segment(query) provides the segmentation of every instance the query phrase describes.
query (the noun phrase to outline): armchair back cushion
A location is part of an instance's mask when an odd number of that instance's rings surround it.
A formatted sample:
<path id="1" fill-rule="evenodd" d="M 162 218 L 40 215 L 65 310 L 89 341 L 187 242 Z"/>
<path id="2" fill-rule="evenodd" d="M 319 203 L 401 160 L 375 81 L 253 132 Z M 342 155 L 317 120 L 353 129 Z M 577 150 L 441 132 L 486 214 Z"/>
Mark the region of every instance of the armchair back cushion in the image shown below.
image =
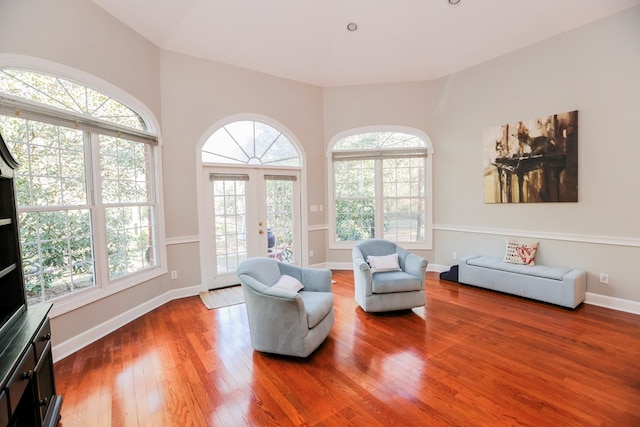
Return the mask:
<path id="1" fill-rule="evenodd" d="M 393 242 L 381 239 L 369 239 L 361 242 L 356 245 L 360 250 L 365 260 L 369 256 L 383 256 L 396 253 L 397 245 Z"/>

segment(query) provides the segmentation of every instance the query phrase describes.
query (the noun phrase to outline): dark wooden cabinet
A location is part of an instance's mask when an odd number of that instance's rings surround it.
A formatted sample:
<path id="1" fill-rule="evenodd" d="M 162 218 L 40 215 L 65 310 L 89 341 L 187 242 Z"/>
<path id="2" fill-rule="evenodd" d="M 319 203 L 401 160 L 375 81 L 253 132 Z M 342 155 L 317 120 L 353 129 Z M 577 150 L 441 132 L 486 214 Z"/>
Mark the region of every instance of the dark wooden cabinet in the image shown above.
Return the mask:
<path id="1" fill-rule="evenodd" d="M 26 300 L 21 259 L 13 177 L 13 170 L 17 165 L 0 135 L 0 427 L 29 427 L 54 426 L 59 422 L 62 398 L 56 394 L 51 347 L 51 332 L 48 314 L 51 308 L 51 304 L 41 304 L 28 307 Z"/>
<path id="2" fill-rule="evenodd" d="M 51 350 L 51 336 L 48 315 L 51 305 L 39 305 L 29 308 L 17 319 L 0 339 L 0 348 L 5 349 L 0 356 L 0 367 L 2 386 L 2 392 L 0 412 L 0 426 L 16 426 L 25 427 L 54 426 L 59 422 L 62 397 L 55 394 L 55 383 Z"/>

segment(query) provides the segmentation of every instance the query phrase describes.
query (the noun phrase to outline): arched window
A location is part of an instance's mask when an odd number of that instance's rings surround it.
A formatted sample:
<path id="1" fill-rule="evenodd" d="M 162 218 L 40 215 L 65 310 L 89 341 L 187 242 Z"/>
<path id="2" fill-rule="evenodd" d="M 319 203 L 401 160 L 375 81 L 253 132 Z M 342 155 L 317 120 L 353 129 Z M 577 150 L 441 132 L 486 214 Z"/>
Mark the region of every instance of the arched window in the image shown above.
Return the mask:
<path id="1" fill-rule="evenodd" d="M 417 132 L 389 130 L 370 130 L 366 129 L 335 138 L 330 153 L 330 173 L 333 183 L 333 191 L 331 196 L 333 235 L 333 243 L 338 246 L 342 243 L 354 242 L 371 238 L 381 238 L 418 247 L 430 247 L 431 243 L 430 163 L 430 149 L 426 135 L 421 135 Z"/>
<path id="2" fill-rule="evenodd" d="M 295 145 L 280 131 L 268 124 L 253 120 L 235 121 L 220 128 L 207 140 L 202 149 L 202 163 L 217 163 L 226 164 L 301 167 L 301 157 Z"/>
<path id="3" fill-rule="evenodd" d="M 19 69 L 3 68 L 0 72 L 0 92 L 50 107 L 63 110 L 70 113 L 74 113 L 133 129 L 146 130 L 146 125 L 140 116 L 136 112 L 105 94 L 78 83 L 52 75 Z"/>
<path id="4" fill-rule="evenodd" d="M 157 138 L 140 114 L 108 94 L 76 81 L 32 70 L 4 67 L 0 71 L 0 131 L 13 154 L 21 165 L 15 179 L 26 293 L 30 304 L 63 299 L 68 302 L 70 295 L 90 289 L 108 289 L 111 285 L 125 287 L 150 279 L 150 270 L 159 270 L 159 243 L 157 189 L 155 181 Z"/>

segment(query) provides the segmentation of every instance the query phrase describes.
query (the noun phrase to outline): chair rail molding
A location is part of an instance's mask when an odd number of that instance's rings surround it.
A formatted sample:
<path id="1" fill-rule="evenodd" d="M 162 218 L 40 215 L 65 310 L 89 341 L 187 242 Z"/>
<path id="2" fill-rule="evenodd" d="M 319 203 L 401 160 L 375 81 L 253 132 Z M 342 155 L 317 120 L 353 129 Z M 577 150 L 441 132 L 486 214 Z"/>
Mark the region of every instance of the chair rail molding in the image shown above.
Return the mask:
<path id="1" fill-rule="evenodd" d="M 519 237 L 563 241 L 606 245 L 632 247 L 640 247 L 640 238 L 628 238 L 613 236 L 609 236 L 578 234 L 549 232 L 525 230 L 492 228 L 485 227 L 463 226 L 444 224 L 434 224 L 433 229 L 439 231 L 443 231 L 478 234 L 515 236 Z"/>
<path id="2" fill-rule="evenodd" d="M 173 245 L 188 244 L 195 243 L 199 243 L 201 239 L 200 240 L 200 236 L 196 235 L 191 235 L 193 236 L 185 236 L 166 238 L 166 246 Z"/>

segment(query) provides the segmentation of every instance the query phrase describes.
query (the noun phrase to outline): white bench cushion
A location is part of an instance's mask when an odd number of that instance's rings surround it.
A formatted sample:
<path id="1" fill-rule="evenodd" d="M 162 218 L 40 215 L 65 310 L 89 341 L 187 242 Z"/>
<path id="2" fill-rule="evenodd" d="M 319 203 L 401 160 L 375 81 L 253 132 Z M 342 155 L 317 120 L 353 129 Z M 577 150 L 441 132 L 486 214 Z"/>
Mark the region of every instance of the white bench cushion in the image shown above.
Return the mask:
<path id="1" fill-rule="evenodd" d="M 561 281 L 565 275 L 571 271 L 571 269 L 560 267 L 556 267 L 540 265 L 533 266 L 513 264 L 504 262 L 501 260 L 491 257 L 480 256 L 467 261 L 467 264 L 479 267 L 489 268 L 496 270 L 505 271 L 533 276 Z"/>

